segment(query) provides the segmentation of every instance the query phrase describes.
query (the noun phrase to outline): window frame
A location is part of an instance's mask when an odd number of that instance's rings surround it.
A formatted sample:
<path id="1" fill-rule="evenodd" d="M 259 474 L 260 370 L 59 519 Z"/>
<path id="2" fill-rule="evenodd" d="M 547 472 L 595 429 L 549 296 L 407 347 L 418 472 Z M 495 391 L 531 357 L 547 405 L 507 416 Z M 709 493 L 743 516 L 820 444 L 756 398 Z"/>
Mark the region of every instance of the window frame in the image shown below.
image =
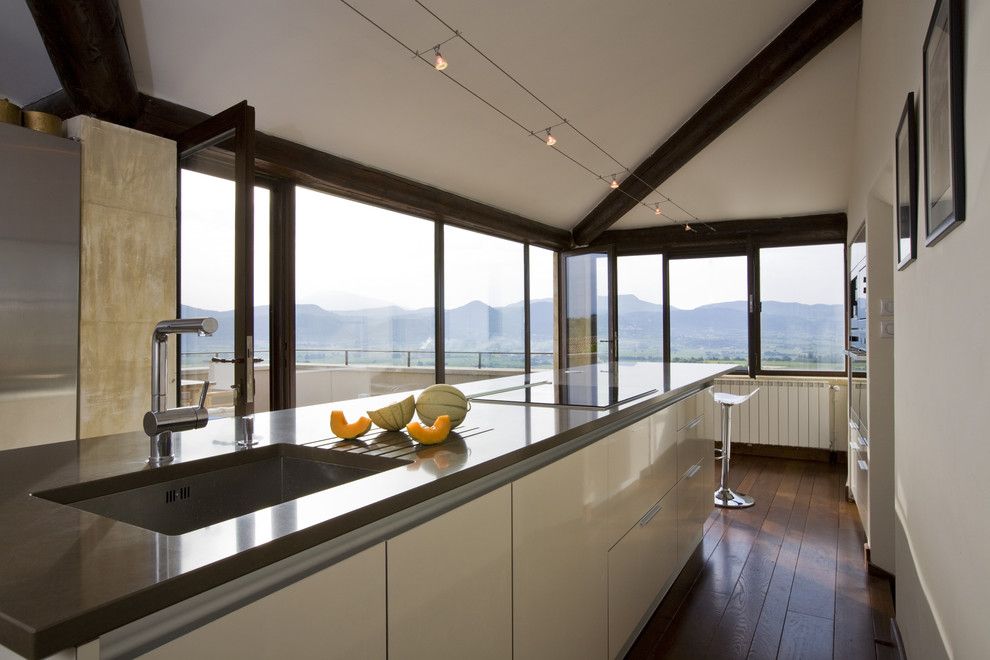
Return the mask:
<path id="1" fill-rule="evenodd" d="M 750 236 L 745 240 L 745 245 L 718 247 L 705 246 L 701 240 L 695 245 L 679 245 L 665 250 L 647 247 L 641 248 L 628 248 L 611 246 L 614 257 L 646 255 L 658 255 L 662 258 L 663 322 L 662 353 L 664 362 L 670 363 L 670 287 L 669 264 L 672 259 L 685 258 L 708 258 L 745 256 L 747 260 L 747 298 L 750 303 L 748 325 L 749 367 L 737 369 L 734 374 L 746 374 L 751 378 L 771 376 L 837 378 L 846 376 L 848 360 L 842 370 L 763 369 L 762 365 L 761 316 L 762 299 L 760 292 L 760 250 L 764 248 L 813 246 L 818 245 L 843 245 L 843 274 L 848 260 L 848 245 L 845 241 L 832 239 L 814 240 L 795 240 L 784 235 L 766 236 Z M 848 316 L 848 300 L 844 298 L 844 318 Z M 562 292 L 558 288 L 558 297 Z"/>

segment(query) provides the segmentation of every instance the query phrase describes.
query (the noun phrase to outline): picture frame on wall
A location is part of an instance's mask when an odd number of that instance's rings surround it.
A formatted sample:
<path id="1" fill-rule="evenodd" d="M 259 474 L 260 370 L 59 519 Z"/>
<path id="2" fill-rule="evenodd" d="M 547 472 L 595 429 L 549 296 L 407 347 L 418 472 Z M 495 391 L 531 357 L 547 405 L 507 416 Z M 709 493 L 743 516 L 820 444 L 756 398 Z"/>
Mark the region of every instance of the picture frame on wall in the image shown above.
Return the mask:
<path id="1" fill-rule="evenodd" d="M 915 96 L 912 91 L 907 96 L 895 136 L 895 204 L 897 239 L 897 269 L 902 270 L 917 257 L 917 223 L 918 173 L 917 123 L 915 112 Z"/>
<path id="2" fill-rule="evenodd" d="M 965 168 L 963 126 L 964 118 L 963 95 L 963 57 L 962 0 L 937 0 L 923 47 L 923 96 L 924 136 L 926 244 L 932 246 L 965 220 Z"/>

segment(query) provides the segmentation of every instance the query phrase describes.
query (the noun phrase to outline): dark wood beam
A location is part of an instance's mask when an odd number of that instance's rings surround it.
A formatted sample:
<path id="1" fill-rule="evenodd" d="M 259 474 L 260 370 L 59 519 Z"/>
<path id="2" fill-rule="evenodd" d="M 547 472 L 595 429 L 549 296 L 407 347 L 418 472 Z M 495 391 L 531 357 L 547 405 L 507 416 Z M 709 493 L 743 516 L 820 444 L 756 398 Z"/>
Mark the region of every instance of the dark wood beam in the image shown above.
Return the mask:
<path id="1" fill-rule="evenodd" d="M 760 247 L 769 247 L 815 243 L 846 242 L 847 215 L 841 212 L 800 216 L 778 217 L 758 219 L 721 221 L 693 225 L 696 231 L 686 231 L 682 225 L 606 231 L 593 241 L 593 245 L 602 247 L 614 245 L 619 254 L 659 252 L 671 253 L 688 252 L 720 252 L 747 251 L 752 240 Z"/>
<path id="2" fill-rule="evenodd" d="M 570 232 L 394 174 L 377 169 L 284 139 L 257 132 L 255 149 L 257 171 L 264 175 L 288 180 L 324 191 L 431 220 L 441 219 L 448 224 L 557 250 L 570 247 Z M 206 114 L 173 103 L 144 96 L 143 110 L 134 128 L 175 140 L 187 128 L 208 119 Z M 229 145 L 220 143 L 223 153 L 213 152 L 213 156 L 220 159 L 229 158 Z"/>
<path id="3" fill-rule="evenodd" d="M 141 110 L 141 101 L 137 88 L 117 0 L 26 0 L 67 98 L 77 113 L 87 114 L 128 126 L 137 118 Z"/>
<path id="4" fill-rule="evenodd" d="M 863 0 L 816 0 L 723 87 L 622 182 L 622 190 L 611 191 L 573 230 L 574 243 L 579 246 L 589 244 L 652 192 L 810 60 L 861 18 Z"/>

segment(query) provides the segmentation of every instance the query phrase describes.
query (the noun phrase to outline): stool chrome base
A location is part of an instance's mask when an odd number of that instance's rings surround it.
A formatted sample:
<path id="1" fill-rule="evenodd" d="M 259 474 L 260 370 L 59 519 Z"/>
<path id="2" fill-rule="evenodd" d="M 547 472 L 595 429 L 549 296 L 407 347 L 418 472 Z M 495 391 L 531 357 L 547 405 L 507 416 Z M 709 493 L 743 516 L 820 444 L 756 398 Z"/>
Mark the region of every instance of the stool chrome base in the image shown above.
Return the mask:
<path id="1" fill-rule="evenodd" d="M 749 496 L 737 494 L 726 486 L 715 491 L 714 496 L 714 505 L 718 507 L 735 509 L 739 509 L 751 507 L 755 504 L 755 500 Z"/>

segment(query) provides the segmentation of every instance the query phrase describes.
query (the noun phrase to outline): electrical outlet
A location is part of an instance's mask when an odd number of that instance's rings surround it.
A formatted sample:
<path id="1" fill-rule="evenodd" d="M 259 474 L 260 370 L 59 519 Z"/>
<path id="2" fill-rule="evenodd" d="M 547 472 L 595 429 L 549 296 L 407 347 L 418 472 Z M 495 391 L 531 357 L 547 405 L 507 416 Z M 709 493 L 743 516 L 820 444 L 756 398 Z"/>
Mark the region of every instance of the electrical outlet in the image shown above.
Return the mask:
<path id="1" fill-rule="evenodd" d="M 880 337 L 894 337 L 894 320 L 880 320 Z"/>
<path id="2" fill-rule="evenodd" d="M 890 298 L 880 298 L 880 315 L 894 315 L 894 300 Z"/>

